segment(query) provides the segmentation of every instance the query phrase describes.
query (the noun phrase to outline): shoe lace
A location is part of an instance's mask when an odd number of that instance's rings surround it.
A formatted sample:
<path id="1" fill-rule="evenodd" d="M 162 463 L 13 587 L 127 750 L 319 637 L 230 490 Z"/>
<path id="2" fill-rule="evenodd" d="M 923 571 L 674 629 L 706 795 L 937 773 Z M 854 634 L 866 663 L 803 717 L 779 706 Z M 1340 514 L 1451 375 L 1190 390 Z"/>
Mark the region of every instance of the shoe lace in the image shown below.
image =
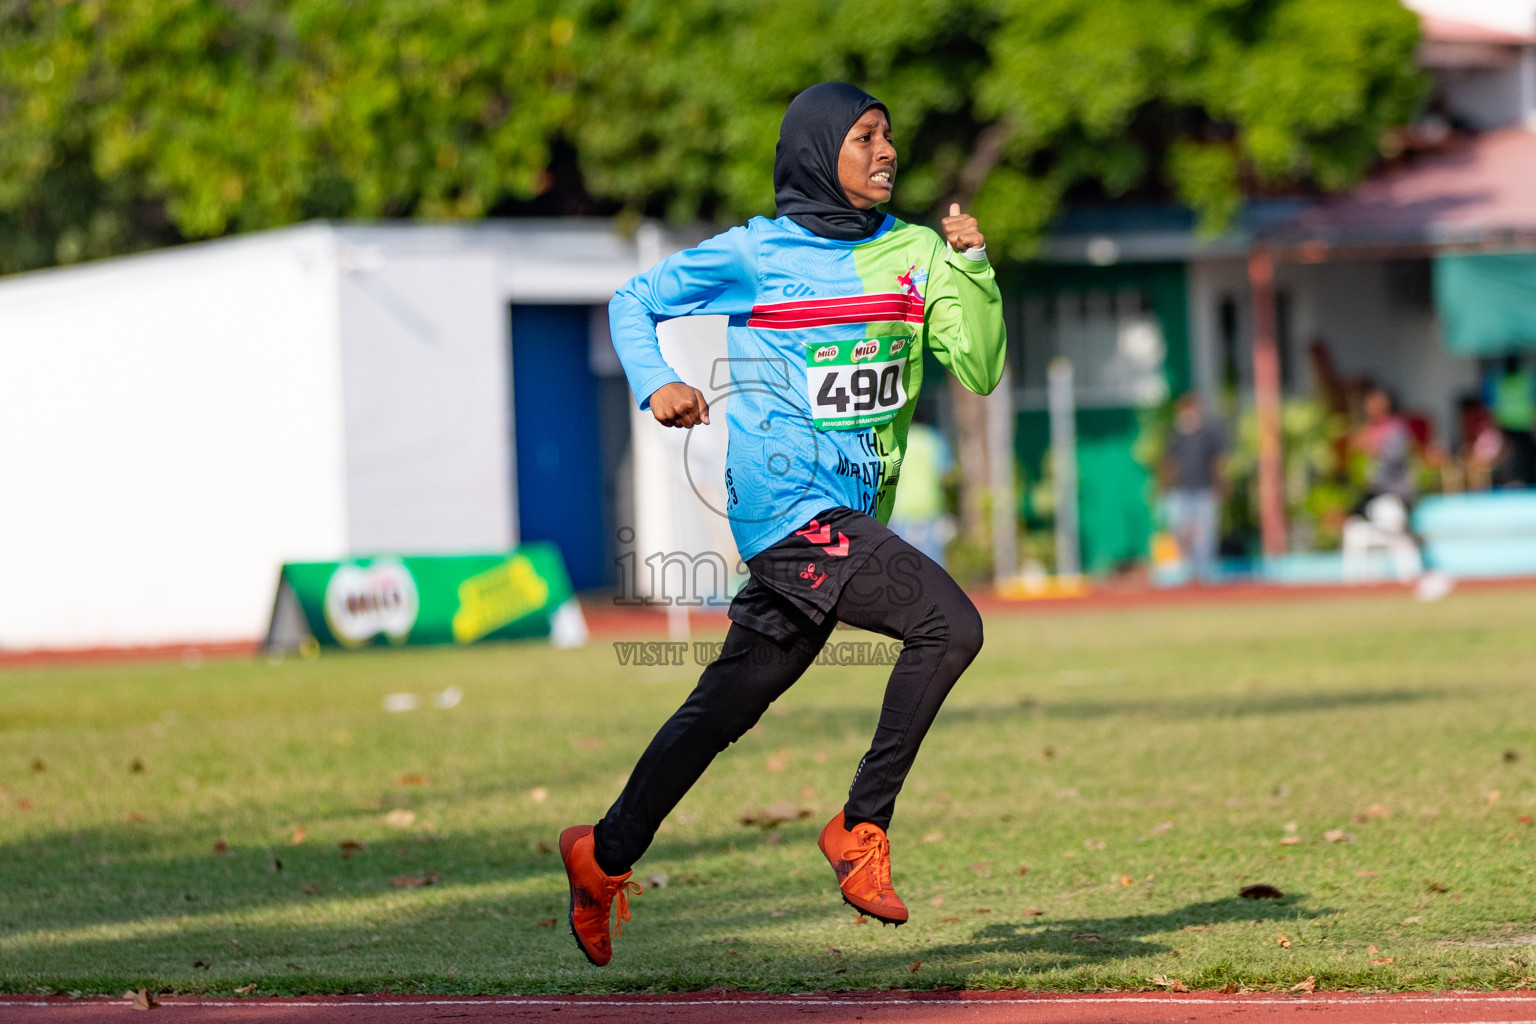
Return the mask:
<path id="1" fill-rule="evenodd" d="M 882 890 L 889 890 L 893 888 L 891 876 L 890 847 L 888 839 L 884 832 L 872 828 L 868 830 L 859 829 L 858 833 L 862 849 L 854 861 L 855 870 L 869 866 L 878 887 Z"/>
<path id="2" fill-rule="evenodd" d="M 618 917 L 614 927 L 613 936 L 618 937 L 622 935 L 622 923 L 631 919 L 628 904 L 628 898 L 630 894 L 639 895 L 643 893 L 643 889 L 640 883 L 627 879 L 610 879 L 608 883 L 610 896 L 616 901 L 618 908 Z"/>

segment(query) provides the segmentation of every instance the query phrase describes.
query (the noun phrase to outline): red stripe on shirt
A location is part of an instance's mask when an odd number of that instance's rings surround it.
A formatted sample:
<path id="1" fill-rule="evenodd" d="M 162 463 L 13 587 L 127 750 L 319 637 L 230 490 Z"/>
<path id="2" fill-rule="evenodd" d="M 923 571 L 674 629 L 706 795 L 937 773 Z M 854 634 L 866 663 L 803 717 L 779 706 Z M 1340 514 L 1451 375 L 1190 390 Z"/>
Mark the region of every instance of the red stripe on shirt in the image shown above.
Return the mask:
<path id="1" fill-rule="evenodd" d="M 785 330 L 882 321 L 900 321 L 922 324 L 924 301 L 920 296 L 899 292 L 806 300 L 758 305 L 753 307 L 747 326 L 755 328 Z"/>

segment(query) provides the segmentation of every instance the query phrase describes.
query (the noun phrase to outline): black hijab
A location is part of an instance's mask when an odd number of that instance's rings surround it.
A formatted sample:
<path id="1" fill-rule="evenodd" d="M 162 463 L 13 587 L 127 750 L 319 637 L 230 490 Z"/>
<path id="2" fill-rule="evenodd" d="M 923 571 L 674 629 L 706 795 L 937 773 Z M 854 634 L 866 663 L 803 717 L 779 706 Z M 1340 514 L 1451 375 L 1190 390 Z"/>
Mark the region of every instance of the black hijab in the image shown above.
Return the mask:
<path id="1" fill-rule="evenodd" d="M 886 215 L 874 210 L 861 210 L 851 203 L 839 182 L 838 165 L 840 150 L 849 129 L 869 109 L 878 108 L 890 115 L 884 104 L 855 86 L 839 82 L 822 82 L 803 91 L 790 103 L 782 121 L 774 168 L 774 181 L 777 216 L 787 216 L 814 234 L 837 240 L 854 241 L 868 237 L 880 227 Z"/>

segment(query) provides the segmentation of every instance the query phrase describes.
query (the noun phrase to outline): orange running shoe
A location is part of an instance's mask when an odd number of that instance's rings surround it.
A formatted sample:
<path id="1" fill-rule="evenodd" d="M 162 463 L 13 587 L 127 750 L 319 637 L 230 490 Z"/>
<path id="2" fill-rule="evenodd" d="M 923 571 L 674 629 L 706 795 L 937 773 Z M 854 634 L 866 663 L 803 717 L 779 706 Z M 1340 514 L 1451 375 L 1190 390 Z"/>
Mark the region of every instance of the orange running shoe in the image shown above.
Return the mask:
<path id="1" fill-rule="evenodd" d="M 610 925 L 613 903 L 618 900 L 618 923 L 612 928 L 612 938 L 620 935 L 623 921 L 630 920 L 628 897 L 630 893 L 639 894 L 642 887 L 630 880 L 632 871 L 619 876 L 606 875 L 595 860 L 592 825 L 567 827 L 560 835 L 560 851 L 568 876 L 570 891 L 569 921 L 572 934 L 584 954 L 594 966 L 607 966 L 612 956 Z"/>
<path id="2" fill-rule="evenodd" d="M 844 901 L 861 913 L 897 926 L 908 921 L 908 911 L 892 887 L 889 842 L 884 830 L 871 823 L 859 823 L 850 831 L 845 829 L 844 813 L 840 811 L 822 830 L 818 844 L 835 870 Z"/>

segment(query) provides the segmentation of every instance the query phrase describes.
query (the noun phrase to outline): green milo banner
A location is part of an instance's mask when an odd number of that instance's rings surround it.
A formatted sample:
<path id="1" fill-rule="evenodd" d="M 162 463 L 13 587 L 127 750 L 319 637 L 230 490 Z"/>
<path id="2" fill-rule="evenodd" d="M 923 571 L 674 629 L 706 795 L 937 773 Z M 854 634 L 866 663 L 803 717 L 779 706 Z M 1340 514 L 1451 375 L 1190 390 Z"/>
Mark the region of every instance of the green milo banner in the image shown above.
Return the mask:
<path id="1" fill-rule="evenodd" d="M 284 563 L 268 646 L 296 646 L 304 628 L 319 644 L 352 647 L 415 644 L 466 644 L 487 639 L 553 637 L 556 642 L 585 639 L 585 626 L 558 549 L 551 543 L 529 543 L 508 554 L 455 556 L 379 556 L 336 562 Z"/>

